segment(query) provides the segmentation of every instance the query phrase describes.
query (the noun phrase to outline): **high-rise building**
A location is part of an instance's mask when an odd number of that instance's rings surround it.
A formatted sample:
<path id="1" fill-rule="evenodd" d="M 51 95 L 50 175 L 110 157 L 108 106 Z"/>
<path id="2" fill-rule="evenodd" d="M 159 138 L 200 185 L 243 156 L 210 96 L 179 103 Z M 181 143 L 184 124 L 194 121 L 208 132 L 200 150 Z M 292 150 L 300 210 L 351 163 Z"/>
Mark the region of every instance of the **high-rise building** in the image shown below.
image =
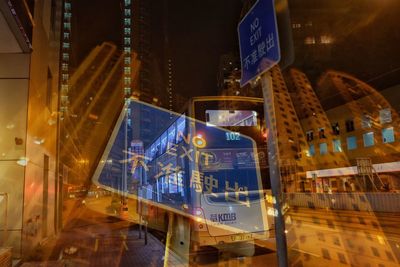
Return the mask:
<path id="1" fill-rule="evenodd" d="M 70 103 L 67 115 L 62 123 L 61 132 L 61 160 L 65 183 L 73 183 L 84 184 L 88 182 L 91 175 L 97 165 L 108 139 L 110 133 L 123 107 L 125 94 L 124 87 L 126 77 L 123 74 L 125 58 L 124 54 L 113 44 L 105 42 L 94 48 L 71 76 L 69 85 L 70 91 L 69 95 Z M 134 52 L 132 55 L 131 64 L 133 71 L 129 77 L 133 85 L 137 83 L 139 63 Z"/>
<path id="2" fill-rule="evenodd" d="M 5 241 L 2 245 L 12 247 L 13 255 L 16 259 L 28 255 L 37 244 L 47 238 L 56 234 L 58 230 L 59 214 L 58 204 L 60 200 L 61 190 L 58 179 L 56 163 L 57 158 L 58 94 L 60 37 L 61 1 L 0 1 L 0 35 L 2 40 L 0 44 L 0 125 L 5 126 L 0 133 L 0 186 L 2 193 L 8 194 L 8 207 L 4 207 L 4 196 L 0 196 L 0 217 L 4 218 L 4 208 L 8 209 L 7 221 L 0 220 L 0 229 L 7 228 L 0 233 L 0 239 Z"/>

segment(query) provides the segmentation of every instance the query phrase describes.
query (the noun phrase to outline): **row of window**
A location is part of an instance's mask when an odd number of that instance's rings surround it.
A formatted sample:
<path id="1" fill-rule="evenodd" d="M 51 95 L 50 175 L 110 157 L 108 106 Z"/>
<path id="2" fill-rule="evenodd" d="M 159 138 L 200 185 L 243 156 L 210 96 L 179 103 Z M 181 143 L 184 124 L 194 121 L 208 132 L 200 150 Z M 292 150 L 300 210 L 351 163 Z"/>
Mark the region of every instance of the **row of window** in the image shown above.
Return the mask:
<path id="1" fill-rule="evenodd" d="M 383 124 L 387 123 L 391 123 L 392 121 L 391 111 L 390 108 L 384 108 L 386 109 L 381 109 L 379 112 L 380 123 Z M 362 116 L 361 127 L 362 129 L 371 128 L 372 126 L 372 117 L 366 114 Z M 353 132 L 355 129 L 354 122 L 353 118 L 345 121 L 345 124 L 346 132 Z M 332 131 L 334 135 L 340 135 L 340 126 L 338 122 L 332 124 Z M 315 131 L 311 130 L 306 132 L 306 137 L 308 142 L 310 142 L 314 140 L 314 132 Z M 318 135 L 319 139 L 322 139 L 326 138 L 325 133 L 325 129 L 323 128 L 319 128 L 318 131 Z"/>
<path id="2" fill-rule="evenodd" d="M 393 143 L 395 140 L 393 127 L 382 129 L 382 143 Z M 363 143 L 364 147 L 370 147 L 375 145 L 374 132 L 368 132 L 363 134 Z M 352 150 L 357 149 L 357 136 L 348 136 L 346 139 L 347 146 L 347 150 Z M 333 147 L 333 152 L 342 152 L 342 145 L 340 139 L 334 139 L 332 143 Z M 324 155 L 328 153 L 328 144 L 325 142 L 319 144 L 319 151 L 320 155 Z M 315 156 L 315 147 L 312 143 L 309 147 L 308 156 Z"/>

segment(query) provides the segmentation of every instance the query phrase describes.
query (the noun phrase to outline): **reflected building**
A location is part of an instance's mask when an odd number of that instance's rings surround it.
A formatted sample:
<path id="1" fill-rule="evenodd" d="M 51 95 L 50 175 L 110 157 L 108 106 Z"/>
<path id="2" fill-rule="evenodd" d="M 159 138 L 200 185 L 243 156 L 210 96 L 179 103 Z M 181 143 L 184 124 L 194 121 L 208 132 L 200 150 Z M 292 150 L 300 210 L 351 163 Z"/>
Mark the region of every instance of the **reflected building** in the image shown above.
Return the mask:
<path id="1" fill-rule="evenodd" d="M 61 143 L 61 168 L 63 172 L 64 183 L 79 184 L 83 184 L 88 183 L 94 169 L 97 165 L 116 121 L 122 110 L 124 104 L 123 67 L 125 55 L 112 43 L 105 42 L 94 48 L 71 76 L 69 85 L 70 89 L 69 97 L 71 104 L 69 105 L 68 114 L 62 122 L 61 135 L 60 139 Z M 133 84 L 137 84 L 139 63 L 135 53 L 132 53 L 131 63 L 132 67 L 131 80 Z"/>
<path id="2" fill-rule="evenodd" d="M 374 179 L 376 184 L 389 183 L 390 187 L 396 189 L 400 188 L 399 174 L 400 168 L 399 162 L 400 152 L 398 129 L 396 129 L 400 122 L 398 113 L 381 93 L 364 82 L 346 73 L 335 71 L 327 71 L 319 80 L 316 91 L 320 101 L 332 125 L 335 125 L 337 129 L 337 135 L 343 143 L 343 148 L 350 161 L 352 166 L 357 166 L 357 158 L 369 158 L 373 165 Z"/>
<path id="3" fill-rule="evenodd" d="M 58 205 L 61 195 L 57 172 L 57 152 L 58 96 L 60 37 L 61 1 L 40 1 L 0 1 L 0 35 L 2 40 L 0 44 L 0 116 L 0 189 L 1 193 L 0 200 L 0 246 L 12 247 L 13 258 L 21 258 L 29 255 L 38 244 L 48 238 L 55 235 L 59 229 L 60 212 Z M 4 193 L 8 195 L 8 207 L 5 206 Z M 7 208 L 7 219 L 4 212 Z"/>
<path id="4" fill-rule="evenodd" d="M 296 69 L 291 69 L 288 75 L 289 87 L 291 91 L 291 96 L 307 142 L 306 149 L 306 167 L 303 174 L 306 178 L 303 190 L 313 192 L 374 191 L 381 190 L 384 185 L 395 190 L 399 188 L 398 174 L 399 170 L 399 147 L 397 143 L 398 138 L 396 127 L 399 122 L 399 117 L 397 112 L 379 92 L 367 84 L 348 74 L 336 71 L 328 71 L 320 77 L 315 90 L 304 73 Z M 360 173 L 362 159 L 367 159 L 370 171 L 366 173 Z"/>
<path id="5" fill-rule="evenodd" d="M 295 108 L 307 141 L 306 158 L 306 171 L 312 171 L 318 169 L 326 169 L 344 167 L 349 167 L 349 162 L 345 153 L 340 153 L 342 150 L 339 134 L 339 125 L 331 123 L 317 96 L 312 87 L 310 82 L 304 73 L 296 69 L 290 69 L 288 80 L 290 84 L 291 94 Z M 335 182 L 330 184 L 328 180 L 322 179 L 317 179 L 314 175 L 311 182 L 302 181 L 302 191 L 311 191 L 320 193 L 327 192 L 332 187 L 336 189 L 344 186 Z M 316 150 L 321 156 L 316 157 Z"/>
<path id="6" fill-rule="evenodd" d="M 302 182 L 304 179 L 304 172 L 308 163 L 306 159 L 306 139 L 301 124 L 286 83 L 280 68 L 277 66 L 270 70 L 272 80 L 272 84 L 274 93 L 274 102 L 277 133 L 279 154 L 282 184 L 285 192 L 294 192 L 301 191 L 303 186 Z"/>

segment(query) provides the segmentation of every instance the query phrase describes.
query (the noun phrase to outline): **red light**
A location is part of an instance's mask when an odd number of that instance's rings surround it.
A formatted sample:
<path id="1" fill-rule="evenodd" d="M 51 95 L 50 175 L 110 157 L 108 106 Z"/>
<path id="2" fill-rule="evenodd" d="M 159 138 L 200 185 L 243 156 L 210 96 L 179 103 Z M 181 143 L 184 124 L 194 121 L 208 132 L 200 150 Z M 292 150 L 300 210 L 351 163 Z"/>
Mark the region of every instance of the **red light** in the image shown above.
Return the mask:
<path id="1" fill-rule="evenodd" d="M 266 140 L 268 138 L 269 130 L 268 129 L 263 129 L 262 132 L 263 132 L 262 135 Z"/>

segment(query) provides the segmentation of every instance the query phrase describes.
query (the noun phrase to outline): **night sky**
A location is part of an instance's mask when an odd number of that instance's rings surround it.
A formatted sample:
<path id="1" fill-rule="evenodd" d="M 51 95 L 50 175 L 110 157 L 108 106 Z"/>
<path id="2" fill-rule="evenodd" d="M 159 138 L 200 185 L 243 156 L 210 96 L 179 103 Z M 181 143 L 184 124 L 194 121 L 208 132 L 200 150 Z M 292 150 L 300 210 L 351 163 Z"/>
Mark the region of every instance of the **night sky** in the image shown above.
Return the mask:
<path id="1" fill-rule="evenodd" d="M 222 54 L 238 51 L 236 26 L 238 22 L 242 5 L 240 0 L 168 0 L 168 29 L 172 59 L 174 64 L 174 89 L 178 92 L 187 96 L 217 94 L 217 75 L 219 59 Z M 400 33 L 397 22 L 400 15 L 400 1 L 384 2 L 371 2 L 366 0 L 365 4 L 377 5 L 379 9 L 372 6 L 370 20 L 359 22 L 362 27 L 355 29 L 350 29 L 350 33 L 334 44 L 330 62 L 318 71 L 322 72 L 328 68 L 333 68 L 353 74 L 365 81 L 369 81 L 379 89 L 399 83 L 400 58 L 398 47 L 400 40 Z M 106 41 L 111 41 L 117 44 L 121 42 L 121 28 L 120 1 L 112 0 L 87 0 L 83 1 L 75 1 L 73 11 L 76 16 L 75 27 L 73 24 L 73 48 L 76 53 L 76 63 L 82 60 L 96 44 Z M 162 4 L 162 0 L 147 0 L 159 10 L 153 14 L 152 35 L 163 34 L 163 21 L 158 17 Z M 165 58 L 158 57 L 157 53 L 163 54 L 164 44 L 156 42 L 152 45 L 156 57 L 161 61 Z M 289 0 L 289 4 L 293 3 L 292 15 L 298 10 L 304 8 L 303 1 Z M 392 71 L 392 73 L 382 78 L 379 76 Z M 297 7 L 293 4 L 300 3 Z M 348 28 L 343 32 L 349 32 Z M 163 62 L 159 62 L 160 67 Z"/>
<path id="2" fill-rule="evenodd" d="M 217 93 L 217 74 L 220 55 L 238 51 L 238 45 L 236 26 L 238 22 L 241 9 L 241 2 L 238 0 L 210 0 L 194 1 L 176 0 L 171 2 L 170 9 L 170 19 L 171 43 L 175 60 L 176 78 L 176 89 L 181 92 L 187 95 L 193 94 L 198 95 L 212 95 Z"/>
<path id="3" fill-rule="evenodd" d="M 169 1 L 168 8 L 169 12 L 168 17 L 171 50 L 174 66 L 174 89 L 185 96 L 213 94 L 217 94 L 217 73 L 220 55 L 237 50 L 236 26 L 238 22 L 241 9 L 241 0 L 236 0 L 175 0 Z M 121 39 L 121 22 L 119 1 L 101 0 L 86 0 L 74 2 L 74 13 L 76 17 L 73 41 L 73 48 L 76 52 L 76 65 L 80 63 L 95 45 L 100 44 L 104 41 L 110 41 L 120 45 Z M 153 35 L 162 34 L 163 29 L 159 19 L 153 17 L 152 21 Z M 163 5 L 161 0 L 147 0 L 155 4 Z M 155 46 L 159 45 L 159 51 L 163 50 L 164 43 L 152 45 Z"/>

